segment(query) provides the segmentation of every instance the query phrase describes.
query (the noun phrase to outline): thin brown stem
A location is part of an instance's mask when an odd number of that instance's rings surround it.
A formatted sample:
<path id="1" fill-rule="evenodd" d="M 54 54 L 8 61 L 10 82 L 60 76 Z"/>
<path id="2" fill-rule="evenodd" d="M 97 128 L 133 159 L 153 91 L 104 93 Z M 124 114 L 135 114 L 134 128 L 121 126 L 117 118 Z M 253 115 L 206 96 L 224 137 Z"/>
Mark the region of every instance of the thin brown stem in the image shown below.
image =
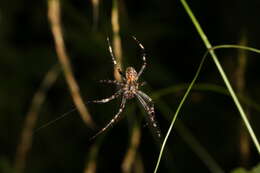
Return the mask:
<path id="1" fill-rule="evenodd" d="M 118 2 L 117 0 L 113 0 L 113 4 L 111 18 L 112 27 L 113 35 L 113 48 L 115 56 L 117 63 L 117 65 L 123 72 L 122 67 L 122 48 L 120 34 L 119 35 L 120 31 L 119 16 L 119 9 Z M 115 66 L 114 71 L 114 76 L 116 80 L 120 81 L 122 80 L 117 68 Z"/>
<path id="2" fill-rule="evenodd" d="M 238 67 L 235 72 L 235 86 L 237 90 L 237 93 L 240 95 L 246 96 L 247 94 L 245 90 L 246 86 L 245 87 L 246 80 L 245 82 L 246 77 L 245 76 L 247 65 L 247 53 L 243 50 L 239 50 L 238 55 Z M 243 127 L 243 122 L 241 121 L 239 121 L 239 143 L 240 157 L 241 165 L 246 166 L 244 167 L 248 166 L 249 161 L 250 157 L 250 145 L 251 145 L 250 141 L 250 137 Z M 242 45 L 246 46 L 247 44 L 247 38 L 245 34 L 242 34 L 243 36 L 240 41 L 240 45 Z M 247 114 L 246 114 L 248 119 L 250 120 L 249 108 L 244 104 L 245 109 Z"/>
<path id="3" fill-rule="evenodd" d="M 84 122 L 91 127 L 94 125 L 88 110 L 84 104 L 83 100 L 80 93 L 80 90 L 75 79 L 73 75 L 72 69 L 70 64 L 68 54 L 67 56 L 66 49 L 64 43 L 64 41 L 62 35 L 62 31 L 60 17 L 60 0 L 48 0 L 48 16 L 51 28 L 52 33 L 54 38 L 56 51 L 66 79 L 68 85 L 74 102 Z"/>
<path id="4" fill-rule="evenodd" d="M 99 12 L 99 8 L 100 0 L 91 0 L 93 11 L 92 16 L 93 14 L 93 25 L 92 23 L 93 27 L 92 26 L 93 30 L 96 30 L 98 25 Z"/>
<path id="5" fill-rule="evenodd" d="M 96 172 L 97 164 L 97 158 L 98 152 L 100 148 L 100 145 L 98 144 L 94 144 L 91 148 L 89 154 L 88 153 L 89 159 L 88 157 L 87 162 L 85 168 L 83 172 L 86 173 L 94 173 Z"/>
<path id="6" fill-rule="evenodd" d="M 139 147 L 141 136 L 141 134 L 139 126 L 138 126 L 136 122 L 132 132 L 131 140 L 130 145 L 126 154 L 123 161 L 122 166 L 122 172 L 124 173 L 128 173 L 132 172 L 132 169 L 136 158 L 137 152 L 138 147 Z"/>
<path id="7" fill-rule="evenodd" d="M 35 126 L 39 113 L 41 107 L 46 97 L 46 93 L 56 80 L 58 76 L 59 72 L 59 68 L 56 67 L 58 66 L 55 66 L 49 70 L 44 79 L 38 90 L 35 94 L 32 100 L 31 106 L 26 116 L 23 129 L 21 135 L 20 143 L 18 144 L 17 149 L 15 164 L 14 166 L 16 173 L 20 173 L 24 172 L 27 154 L 30 149 L 32 144 L 33 130 Z"/>

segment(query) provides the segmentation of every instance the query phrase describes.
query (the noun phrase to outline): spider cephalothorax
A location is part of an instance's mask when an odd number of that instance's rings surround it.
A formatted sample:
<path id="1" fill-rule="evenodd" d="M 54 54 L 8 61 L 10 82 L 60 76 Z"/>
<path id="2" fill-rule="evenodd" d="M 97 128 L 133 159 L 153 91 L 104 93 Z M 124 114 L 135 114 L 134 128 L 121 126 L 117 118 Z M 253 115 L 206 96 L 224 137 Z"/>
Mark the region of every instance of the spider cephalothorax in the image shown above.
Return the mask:
<path id="1" fill-rule="evenodd" d="M 139 83 L 137 83 L 137 74 L 136 70 L 132 67 L 128 67 L 126 70 L 125 75 L 126 81 L 123 82 L 125 83 L 123 89 L 122 87 L 123 91 L 123 92 L 127 99 L 130 99 L 134 97 L 138 90 L 138 87 Z"/>
<path id="2" fill-rule="evenodd" d="M 151 98 L 143 92 L 139 90 L 139 86 L 141 86 L 145 83 L 141 83 L 138 81 L 140 76 L 143 72 L 146 66 L 146 58 L 143 45 L 134 37 L 132 38 L 135 40 L 142 51 L 142 56 L 143 64 L 139 72 L 137 74 L 137 71 L 132 67 L 127 67 L 124 75 L 121 70 L 118 66 L 116 60 L 115 60 L 113 52 L 109 39 L 107 38 L 108 43 L 109 47 L 109 51 L 112 58 L 113 63 L 115 67 L 121 75 L 122 79 L 122 81 L 112 80 L 102 80 L 99 82 L 106 83 L 115 84 L 119 88 L 117 92 L 113 95 L 107 98 L 99 100 L 95 100 L 92 102 L 97 103 L 105 103 L 110 101 L 122 95 L 122 99 L 120 107 L 118 112 L 110 122 L 95 135 L 90 139 L 92 139 L 96 137 L 98 135 L 103 132 L 109 127 L 115 123 L 119 118 L 125 106 L 126 101 L 127 99 L 131 99 L 135 97 L 137 98 L 144 108 L 148 115 L 149 124 L 154 128 L 158 137 L 161 137 L 161 134 L 155 118 L 154 106 Z"/>
<path id="3" fill-rule="evenodd" d="M 137 81 L 138 80 L 137 75 L 137 74 L 136 70 L 132 67 L 127 67 L 125 74 L 127 83 L 132 83 Z"/>

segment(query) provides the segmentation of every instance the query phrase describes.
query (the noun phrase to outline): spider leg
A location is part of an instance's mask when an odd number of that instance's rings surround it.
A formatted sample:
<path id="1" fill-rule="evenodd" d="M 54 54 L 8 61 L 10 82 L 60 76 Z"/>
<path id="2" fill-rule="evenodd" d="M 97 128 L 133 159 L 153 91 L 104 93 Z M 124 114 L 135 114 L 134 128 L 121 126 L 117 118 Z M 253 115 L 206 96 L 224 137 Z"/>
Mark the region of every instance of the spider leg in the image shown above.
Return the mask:
<path id="1" fill-rule="evenodd" d="M 146 94 L 143 92 L 139 90 L 136 92 L 140 95 L 141 95 L 142 98 L 150 103 L 152 103 L 153 102 L 151 98 Z"/>
<path id="2" fill-rule="evenodd" d="M 142 54 L 141 52 L 141 54 L 143 62 L 143 64 L 139 72 L 138 71 L 137 79 L 138 81 L 138 79 L 143 72 L 146 67 L 147 63 L 146 62 L 146 56 L 144 47 L 141 43 L 141 42 L 137 40 L 135 36 L 132 36 L 135 41 L 136 41 L 138 45 L 141 49 Z"/>
<path id="3" fill-rule="evenodd" d="M 88 103 L 92 103 L 90 102 L 95 103 L 106 103 L 118 97 L 119 97 L 122 92 L 122 90 L 117 91 L 115 94 L 114 94 L 111 96 L 110 97 L 98 100 L 93 100 L 88 102 Z"/>
<path id="4" fill-rule="evenodd" d="M 122 76 L 123 80 L 125 80 L 125 79 L 124 75 L 122 71 L 118 65 L 115 58 L 112 47 L 108 36 L 107 39 L 108 47 L 112 60 L 112 61 L 114 65 L 114 66 L 118 71 L 121 76 Z"/>
<path id="5" fill-rule="evenodd" d="M 147 84 L 146 82 L 141 82 L 140 84 L 140 88 L 141 87 Z"/>
<path id="6" fill-rule="evenodd" d="M 157 138 L 161 138 L 161 132 L 157 122 L 155 119 L 154 104 L 150 100 L 151 98 L 145 94 L 145 96 L 143 95 L 139 94 L 141 93 L 139 92 L 135 94 L 138 99 L 148 114 L 149 117 L 146 119 L 148 119 L 148 123 L 155 129 L 156 135 L 159 137 Z M 144 100 L 146 100 L 146 95 L 148 97 L 147 99 L 148 103 Z M 145 93 L 141 92 L 142 93 L 144 94 Z"/>
<path id="7" fill-rule="evenodd" d="M 116 80 L 100 80 L 99 82 L 101 83 L 114 84 L 118 86 L 123 86 L 124 84 L 123 83 Z"/>
<path id="8" fill-rule="evenodd" d="M 120 103 L 120 107 L 117 113 L 110 122 L 97 133 L 92 137 L 89 139 L 91 140 L 93 139 L 102 133 L 115 123 L 120 117 L 120 115 L 122 112 L 125 106 L 126 100 L 125 96 L 124 98 L 123 96 L 121 104 Z"/>

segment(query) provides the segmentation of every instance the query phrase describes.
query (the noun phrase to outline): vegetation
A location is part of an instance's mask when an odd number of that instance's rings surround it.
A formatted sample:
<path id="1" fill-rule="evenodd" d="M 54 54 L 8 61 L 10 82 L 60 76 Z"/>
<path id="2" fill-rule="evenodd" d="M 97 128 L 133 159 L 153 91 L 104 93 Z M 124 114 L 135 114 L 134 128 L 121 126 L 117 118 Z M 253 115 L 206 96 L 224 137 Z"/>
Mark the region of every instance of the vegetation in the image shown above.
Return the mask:
<path id="1" fill-rule="evenodd" d="M 0 107 L 2 113 L 0 117 L 0 138 L 2 149 L 0 153 L 0 172 L 9 173 L 82 172 L 86 173 L 103 172 L 143 173 L 150 172 L 209 172 L 258 173 L 260 148 L 259 143 L 260 103 L 258 57 L 260 52 L 258 33 L 260 25 L 256 22 L 259 17 L 256 0 L 229 2 L 222 0 L 213 3 L 209 1 L 149 1 L 121 1 L 117 0 L 107 1 L 94 0 L 88 1 L 77 0 L 73 1 L 53 0 L 26 3 L 16 0 L 10 6 L 10 2 L 0 2 L 0 34 L 1 64 Z M 118 64 L 124 70 L 128 65 L 140 69 L 142 62 L 140 50 L 132 38 L 132 34 L 143 43 L 146 51 L 148 64 L 141 80 L 147 83 L 142 89 L 154 99 L 156 116 L 164 137 L 159 140 L 152 127 L 146 126 L 147 114 L 135 99 L 128 102 L 119 122 L 93 140 L 89 140 L 96 132 L 112 119 L 119 107 L 120 99 L 104 104 L 86 104 L 90 100 L 104 98 L 113 94 L 116 88 L 99 83 L 99 79 L 112 79 L 121 80 L 117 70 L 113 68 L 106 40 L 109 36 Z"/>

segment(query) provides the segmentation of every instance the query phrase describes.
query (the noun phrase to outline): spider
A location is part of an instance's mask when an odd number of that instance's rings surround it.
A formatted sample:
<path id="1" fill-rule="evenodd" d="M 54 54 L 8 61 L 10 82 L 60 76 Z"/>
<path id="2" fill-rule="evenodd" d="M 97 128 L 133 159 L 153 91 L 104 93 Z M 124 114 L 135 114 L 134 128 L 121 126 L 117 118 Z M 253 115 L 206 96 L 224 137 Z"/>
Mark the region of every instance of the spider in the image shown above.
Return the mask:
<path id="1" fill-rule="evenodd" d="M 122 112 L 125 107 L 126 101 L 135 97 L 136 97 L 144 108 L 148 115 L 148 121 L 151 126 L 155 129 L 156 134 L 159 138 L 161 137 L 161 133 L 157 123 L 155 119 L 155 115 L 154 106 L 152 99 L 146 94 L 143 92 L 139 90 L 139 87 L 144 85 L 144 83 L 145 82 L 139 83 L 139 79 L 140 77 L 147 65 L 146 60 L 146 56 L 144 47 L 133 35 L 133 38 L 141 49 L 142 51 L 142 56 L 143 64 L 141 68 L 138 73 L 133 67 L 127 67 L 125 73 L 123 73 L 116 62 L 112 47 L 110 43 L 109 38 L 107 38 L 108 47 L 112 60 L 114 66 L 118 71 L 122 78 L 122 81 L 112 80 L 101 80 L 100 82 L 102 83 L 113 84 L 117 86 L 119 88 L 117 92 L 116 92 L 111 96 L 110 97 L 99 100 L 94 100 L 91 102 L 96 103 L 106 103 L 112 100 L 121 96 L 122 98 L 120 106 L 118 111 L 115 116 L 111 119 L 109 123 L 99 131 L 92 137 L 90 138 L 92 139 L 96 137 L 100 134 L 107 130 L 108 128 L 118 121 Z"/>

